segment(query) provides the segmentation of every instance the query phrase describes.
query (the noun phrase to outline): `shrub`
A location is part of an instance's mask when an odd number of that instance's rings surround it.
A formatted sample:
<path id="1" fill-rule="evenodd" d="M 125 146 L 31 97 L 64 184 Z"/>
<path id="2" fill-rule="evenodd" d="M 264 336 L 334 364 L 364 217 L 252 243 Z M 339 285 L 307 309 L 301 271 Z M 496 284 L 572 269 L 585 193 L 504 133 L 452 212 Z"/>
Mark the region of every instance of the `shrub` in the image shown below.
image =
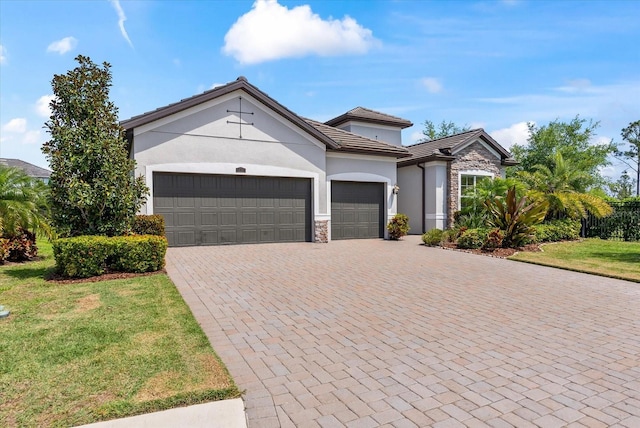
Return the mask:
<path id="1" fill-rule="evenodd" d="M 477 249 L 482 247 L 487 238 L 488 232 L 484 229 L 468 229 L 458 238 L 457 243 L 457 248 L 468 249 Z"/>
<path id="2" fill-rule="evenodd" d="M 387 226 L 387 230 L 389 231 L 389 238 L 392 240 L 398 240 L 407 234 L 410 229 L 409 224 L 409 218 L 404 214 L 398 213 L 392 218 Z"/>
<path id="3" fill-rule="evenodd" d="M 535 240 L 538 242 L 555 242 L 565 240 L 574 240 L 579 239 L 580 236 L 581 222 L 569 219 L 563 219 L 561 220 L 556 220 L 539 224 L 534 226 L 534 230 Z"/>
<path id="4" fill-rule="evenodd" d="M 67 277 L 89 277 L 103 274 L 107 269 L 122 272 L 133 272 L 137 273 L 155 271 L 161 269 L 164 265 L 164 258 L 168 244 L 166 238 L 152 235 L 141 235 L 137 236 L 106 237 L 102 236 L 84 236 L 59 239 L 53 242 L 53 249 L 58 273 Z"/>
<path id="5" fill-rule="evenodd" d="M 440 245 L 443 239 L 444 235 L 444 231 L 440 229 L 433 229 L 428 231 L 422 235 L 422 240 L 425 245 L 431 246 L 435 246 Z"/>
<path id="6" fill-rule="evenodd" d="M 165 236 L 165 224 L 164 217 L 156 214 L 157 215 L 136 215 L 133 226 L 133 232 L 138 235 L 150 235 Z"/>
<path id="7" fill-rule="evenodd" d="M 32 233 L 24 230 L 14 236 L 4 237 L 3 248 L 1 252 L 3 253 L 3 260 L 7 260 L 15 262 L 20 262 L 32 259 L 37 256 L 36 235 Z"/>
<path id="8" fill-rule="evenodd" d="M 508 190 L 506 198 L 497 197 L 492 200 L 485 201 L 485 205 L 489 213 L 489 219 L 488 224 L 503 231 L 504 235 L 503 242 L 503 246 L 508 247 L 518 247 L 523 245 L 533 237 L 533 226 L 542 222 L 547 212 L 548 203 L 544 202 L 535 202 L 528 204 L 526 197 L 517 198 L 516 193 L 516 187 L 513 186 Z"/>
<path id="9" fill-rule="evenodd" d="M 450 243 L 455 243 L 459 236 L 459 230 L 457 229 L 448 229 L 443 232 L 441 242 Z"/>
<path id="10" fill-rule="evenodd" d="M 6 260 L 8 253 L 8 244 L 9 240 L 5 238 L 0 238 L 0 264 L 2 263 Z"/>
<path id="11" fill-rule="evenodd" d="M 167 243 L 166 239 L 157 237 L 156 235 L 138 235 L 140 236 L 116 237 L 111 239 L 111 245 L 113 245 L 112 261 L 109 267 L 117 271 L 141 273 L 161 270 L 164 266 L 164 258 L 167 247 Z"/>
<path id="12" fill-rule="evenodd" d="M 482 248 L 488 250 L 494 250 L 498 248 L 502 247 L 504 235 L 500 229 L 494 229 L 489 232 L 486 240 L 483 244 Z"/>

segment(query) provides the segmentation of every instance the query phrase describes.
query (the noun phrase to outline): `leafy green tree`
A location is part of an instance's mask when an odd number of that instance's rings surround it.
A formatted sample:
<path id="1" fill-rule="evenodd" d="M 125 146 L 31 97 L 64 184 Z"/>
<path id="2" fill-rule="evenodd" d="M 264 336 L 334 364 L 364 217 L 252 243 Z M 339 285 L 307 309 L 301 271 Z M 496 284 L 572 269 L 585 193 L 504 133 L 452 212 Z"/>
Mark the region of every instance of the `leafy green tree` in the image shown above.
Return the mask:
<path id="1" fill-rule="evenodd" d="M 622 137 L 629 145 L 628 150 L 621 151 L 619 150 L 616 151 L 616 157 L 621 158 L 630 168 L 636 172 L 636 196 L 640 196 L 640 120 L 638 120 L 629 124 L 627 127 L 623 128 L 621 133 Z"/>
<path id="2" fill-rule="evenodd" d="M 512 154 L 520 164 L 507 170 L 507 175 L 514 176 L 522 170 L 533 174 L 539 164 L 551 170 L 555 167 L 555 154 L 560 153 L 563 158 L 580 171 L 585 173 L 581 175 L 579 183 L 573 183 L 576 191 L 585 192 L 589 189 L 603 186 L 606 181 L 600 173 L 600 168 L 609 164 L 608 156 L 616 151 L 616 146 L 612 142 L 601 144 L 593 144 L 593 139 L 599 126 L 599 122 L 588 121 L 577 116 L 568 123 L 562 122 L 557 119 L 546 125 L 538 126 L 532 123 L 528 123 L 529 133 L 527 145 L 514 145 L 511 149 Z"/>
<path id="3" fill-rule="evenodd" d="M 485 205 L 485 200 L 492 200 L 496 197 L 506 197 L 509 188 L 515 187 L 518 197 L 524 196 L 526 192 L 526 188 L 523 183 L 513 178 L 502 179 L 501 177 L 496 177 L 492 179 L 488 177 L 478 181 L 475 187 L 468 188 L 463 195 L 465 203 L 459 213 L 454 214 L 457 226 L 464 226 L 470 228 L 477 228 L 486 226 L 488 218 L 488 212 Z"/>
<path id="4" fill-rule="evenodd" d="M 582 191 L 585 180 L 589 178 L 588 173 L 571 161 L 565 159 L 561 152 L 557 151 L 554 155 L 554 165 L 550 168 L 546 165 L 541 164 L 533 167 L 533 172 L 522 171 L 517 175 L 530 190 L 529 194 L 533 199 L 544 201 L 548 206 L 547 219 L 561 218 L 565 215 L 573 219 L 586 218 L 588 211 L 597 217 L 607 216 L 612 213 L 612 208 L 600 197 L 592 193 L 586 193 Z"/>
<path id="5" fill-rule="evenodd" d="M 48 187 L 41 181 L 32 178 L 19 169 L 0 165 L 0 236 L 10 238 L 20 235 L 24 230 L 36 233 L 41 233 L 48 237 L 53 236 L 48 217 L 47 202 Z"/>
<path id="6" fill-rule="evenodd" d="M 50 181 L 51 194 L 50 203 L 54 228 L 63 236 L 90 235 L 121 235 L 129 230 L 137 211 L 146 198 L 148 191 L 141 176 L 133 179 L 135 163 L 129 156 L 123 128 L 119 125 L 116 106 L 109 100 L 109 90 L 112 85 L 111 66 L 105 61 L 101 67 L 93 63 L 90 58 L 81 55 L 75 58 L 79 65 L 65 74 L 55 75 L 52 81 L 54 97 L 50 104 L 52 112 L 50 119 L 45 125 L 51 137 L 44 145 L 42 150 L 46 154 L 52 170 Z"/>
<path id="7" fill-rule="evenodd" d="M 609 188 L 612 196 L 618 199 L 624 199 L 629 198 L 634 196 L 634 190 L 636 187 L 636 182 L 629 176 L 627 171 L 625 170 L 617 181 L 609 184 Z"/>
<path id="8" fill-rule="evenodd" d="M 449 121 L 449 122 L 443 120 L 440 124 L 436 125 L 430 120 L 426 120 L 424 123 L 424 128 L 422 132 L 424 136 L 420 141 L 423 142 L 429 141 L 468 131 L 471 129 L 466 125 L 462 126 L 457 126 L 454 122 Z"/>

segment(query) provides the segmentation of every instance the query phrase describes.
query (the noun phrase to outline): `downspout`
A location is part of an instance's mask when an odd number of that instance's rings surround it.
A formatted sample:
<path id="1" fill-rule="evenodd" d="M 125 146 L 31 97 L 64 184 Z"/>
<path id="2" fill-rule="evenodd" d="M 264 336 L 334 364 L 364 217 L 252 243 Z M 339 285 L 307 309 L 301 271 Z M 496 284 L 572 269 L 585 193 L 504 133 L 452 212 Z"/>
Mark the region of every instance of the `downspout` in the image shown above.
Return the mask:
<path id="1" fill-rule="evenodd" d="M 426 214 L 425 205 L 425 182 L 426 174 L 425 167 L 419 163 L 415 164 L 422 170 L 421 189 L 421 198 L 422 224 L 421 222 L 422 228 L 422 233 L 423 235 L 426 231 L 426 225 L 425 218 Z"/>

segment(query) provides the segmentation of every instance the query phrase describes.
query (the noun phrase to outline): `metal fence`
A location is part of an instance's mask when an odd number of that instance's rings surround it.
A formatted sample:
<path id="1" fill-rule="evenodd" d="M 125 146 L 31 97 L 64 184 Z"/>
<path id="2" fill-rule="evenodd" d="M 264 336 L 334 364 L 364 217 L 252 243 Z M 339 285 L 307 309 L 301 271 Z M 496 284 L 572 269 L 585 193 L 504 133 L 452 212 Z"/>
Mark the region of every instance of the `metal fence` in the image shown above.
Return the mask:
<path id="1" fill-rule="evenodd" d="M 627 201 L 625 202 L 609 202 L 614 211 L 610 216 L 599 219 L 590 214 L 587 218 L 582 220 L 582 224 L 581 237 L 598 237 L 605 239 L 624 241 L 640 241 L 640 201 Z"/>

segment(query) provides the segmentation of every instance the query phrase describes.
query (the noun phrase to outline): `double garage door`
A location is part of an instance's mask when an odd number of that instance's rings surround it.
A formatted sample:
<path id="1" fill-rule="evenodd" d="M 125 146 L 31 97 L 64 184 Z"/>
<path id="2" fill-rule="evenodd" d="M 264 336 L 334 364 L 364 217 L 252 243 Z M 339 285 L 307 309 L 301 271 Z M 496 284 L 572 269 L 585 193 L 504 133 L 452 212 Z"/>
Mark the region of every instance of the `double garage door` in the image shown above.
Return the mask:
<path id="1" fill-rule="evenodd" d="M 154 195 L 153 199 L 154 213 L 162 215 L 165 219 L 166 233 L 170 246 L 182 246 L 282 242 L 311 241 L 311 179 L 265 177 L 162 173 L 154 173 Z"/>
<path id="2" fill-rule="evenodd" d="M 312 225 L 311 179 L 296 178 L 214 175 L 171 173 L 154 173 L 153 180 L 154 193 L 153 198 L 154 213 L 162 215 L 165 220 L 167 238 L 170 246 L 182 246 L 282 242 L 308 242 L 312 240 Z M 333 181 L 331 185 L 331 239 L 378 238 L 384 237 L 384 185 L 380 183 Z"/>

